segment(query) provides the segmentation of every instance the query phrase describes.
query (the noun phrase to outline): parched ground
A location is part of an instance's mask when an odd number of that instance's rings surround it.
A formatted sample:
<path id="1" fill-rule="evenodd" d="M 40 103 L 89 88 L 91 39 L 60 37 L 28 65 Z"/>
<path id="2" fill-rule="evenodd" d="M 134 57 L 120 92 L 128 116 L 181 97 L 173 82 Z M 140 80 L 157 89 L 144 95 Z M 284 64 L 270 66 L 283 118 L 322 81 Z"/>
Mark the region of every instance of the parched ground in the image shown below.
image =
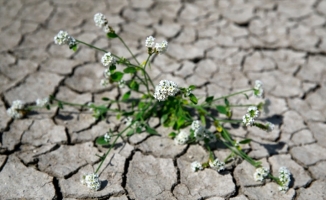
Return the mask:
<path id="1" fill-rule="evenodd" d="M 326 199 L 326 44 L 326 0 L 235 0 L 231 1 L 213 0 L 171 0 L 167 1 L 137 0 L 51 0 L 0 0 L 0 7 L 0 199 L 77 199 L 98 198 L 114 200 L 139 199 L 178 199 L 182 200 L 201 199 L 217 200 L 224 199 L 240 200 L 251 199 L 282 199 L 287 200 Z M 109 129 L 121 128 L 120 122 L 113 117 L 101 122 L 94 120 L 89 111 L 82 112 L 75 108 L 44 110 L 38 111 L 21 120 L 12 120 L 5 113 L 13 100 L 20 99 L 29 103 L 52 94 L 60 99 L 83 103 L 91 102 L 102 103 L 101 97 L 115 98 L 120 94 L 114 89 L 105 89 L 99 85 L 103 70 L 100 59 L 103 54 L 80 45 L 77 52 L 53 43 L 53 37 L 61 30 L 66 30 L 76 38 L 106 49 L 118 55 L 129 57 L 128 53 L 118 40 L 108 41 L 103 32 L 93 23 L 93 15 L 98 12 L 105 14 L 111 24 L 142 61 L 146 58 L 145 38 L 151 34 L 159 40 L 168 39 L 169 48 L 166 54 L 155 57 L 150 73 L 156 83 L 162 79 L 173 80 L 182 86 L 194 84 L 200 87 L 194 92 L 199 96 L 213 95 L 218 96 L 250 87 L 258 79 L 264 83 L 265 96 L 270 102 L 269 111 L 261 115 L 261 120 L 275 122 L 277 129 L 270 133 L 266 133 L 256 128 L 233 128 L 229 131 L 237 138 L 247 137 L 254 139 L 246 148 L 250 156 L 262 161 L 276 176 L 279 166 L 287 166 L 292 173 L 291 189 L 286 193 L 278 193 L 278 187 L 274 182 L 260 183 L 253 181 L 254 168 L 246 162 L 240 162 L 222 173 L 208 169 L 195 173 L 191 172 L 190 165 L 192 161 L 205 161 L 209 155 L 200 145 L 178 146 L 166 135 L 171 131 L 160 126 L 157 119 L 151 122 L 161 135 L 149 137 L 144 133 L 121 140 L 109 157 L 100 173 L 100 178 L 103 182 L 101 191 L 92 192 L 80 183 L 81 174 L 91 172 L 99 165 L 99 158 L 94 154 L 102 154 L 107 149 L 94 145 L 95 138 L 103 134 Z M 228 150 L 217 148 L 214 152 L 221 160 L 228 155 Z M 243 110 L 235 111 L 235 118 L 243 116 Z M 231 98 L 232 102 L 244 103 L 242 98 Z"/>

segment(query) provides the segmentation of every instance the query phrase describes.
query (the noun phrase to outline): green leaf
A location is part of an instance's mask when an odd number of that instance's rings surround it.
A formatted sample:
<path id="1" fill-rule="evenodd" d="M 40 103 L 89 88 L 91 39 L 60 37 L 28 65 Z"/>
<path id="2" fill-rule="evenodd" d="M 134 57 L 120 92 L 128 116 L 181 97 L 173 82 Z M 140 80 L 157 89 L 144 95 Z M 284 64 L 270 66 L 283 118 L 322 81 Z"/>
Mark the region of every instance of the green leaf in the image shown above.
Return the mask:
<path id="1" fill-rule="evenodd" d="M 126 92 L 123 96 L 122 99 L 124 101 L 128 100 L 131 94 L 131 91 Z"/>
<path id="2" fill-rule="evenodd" d="M 192 103 L 197 104 L 198 102 L 198 100 L 195 95 L 191 93 L 189 96 L 190 99 Z"/>
<path id="3" fill-rule="evenodd" d="M 125 74 L 126 73 L 135 73 L 137 71 L 135 67 L 128 67 L 123 70 Z"/>
<path id="4" fill-rule="evenodd" d="M 233 145 L 233 141 L 230 135 L 227 130 L 223 128 L 222 132 L 221 133 L 222 137 L 227 141 L 231 142 Z"/>
<path id="5" fill-rule="evenodd" d="M 217 105 L 216 108 L 219 113 L 227 115 L 225 114 L 227 114 L 227 109 L 228 111 L 227 107 L 221 105 Z"/>
<path id="6" fill-rule="evenodd" d="M 168 136 L 173 139 L 175 138 L 177 134 L 175 132 L 171 132 L 171 134 L 170 132 Z"/>
<path id="7" fill-rule="evenodd" d="M 200 118 L 202 123 L 205 128 L 206 125 L 206 119 L 204 115 L 200 115 Z"/>
<path id="8" fill-rule="evenodd" d="M 154 134 L 154 135 L 158 134 L 156 130 L 147 125 L 146 126 L 146 132 L 151 133 L 149 134 Z"/>
<path id="9" fill-rule="evenodd" d="M 116 65 L 110 65 L 109 69 L 111 74 L 112 73 L 113 73 L 116 68 Z"/>
<path id="10" fill-rule="evenodd" d="M 50 105 L 48 105 L 50 104 L 46 105 L 46 109 L 49 110 L 50 110 Z"/>
<path id="11" fill-rule="evenodd" d="M 71 46 L 69 46 L 70 50 L 71 48 L 75 53 L 77 49 L 77 44 L 75 44 Z"/>
<path id="12" fill-rule="evenodd" d="M 251 142 L 251 139 L 245 139 L 239 142 L 241 144 L 246 144 Z"/>
<path id="13" fill-rule="evenodd" d="M 137 133 L 141 133 L 142 131 L 141 127 L 137 127 L 136 130 Z"/>
<path id="14" fill-rule="evenodd" d="M 190 90 L 194 90 L 196 87 L 197 86 L 191 85 L 189 87 Z"/>
<path id="15" fill-rule="evenodd" d="M 206 98 L 205 101 L 206 102 L 209 104 L 211 104 L 214 98 L 214 96 L 210 96 Z"/>
<path id="16" fill-rule="evenodd" d="M 102 100 L 105 101 L 110 101 L 110 99 L 106 97 L 102 97 Z"/>
<path id="17" fill-rule="evenodd" d="M 129 86 L 130 88 L 131 89 L 135 91 L 138 91 L 139 89 L 139 84 L 134 80 L 132 80 Z"/>
<path id="18" fill-rule="evenodd" d="M 111 76 L 110 76 L 113 81 L 115 82 L 119 82 L 122 78 L 124 74 L 122 72 L 116 71 L 118 72 L 113 72 L 115 73 L 111 74 Z"/>
<path id="19" fill-rule="evenodd" d="M 61 109 L 63 109 L 63 105 L 61 101 L 58 101 L 58 107 Z"/>
<path id="20" fill-rule="evenodd" d="M 226 106 L 229 107 L 230 105 L 230 104 L 227 98 L 225 98 L 224 101 Z"/>
<path id="21" fill-rule="evenodd" d="M 96 144 L 103 145 L 109 145 L 110 143 L 105 141 L 104 136 L 100 136 L 102 137 L 98 137 L 96 140 Z"/>
<path id="22" fill-rule="evenodd" d="M 133 135 L 134 134 L 134 130 L 132 129 L 128 131 L 126 135 L 128 136 L 128 137 Z"/>
<path id="23" fill-rule="evenodd" d="M 119 36 L 117 34 L 113 32 L 109 32 L 108 34 L 107 32 L 107 37 L 110 38 L 116 38 Z"/>
<path id="24" fill-rule="evenodd" d="M 248 98 L 249 100 L 249 96 L 245 93 L 243 93 L 247 100 Z"/>

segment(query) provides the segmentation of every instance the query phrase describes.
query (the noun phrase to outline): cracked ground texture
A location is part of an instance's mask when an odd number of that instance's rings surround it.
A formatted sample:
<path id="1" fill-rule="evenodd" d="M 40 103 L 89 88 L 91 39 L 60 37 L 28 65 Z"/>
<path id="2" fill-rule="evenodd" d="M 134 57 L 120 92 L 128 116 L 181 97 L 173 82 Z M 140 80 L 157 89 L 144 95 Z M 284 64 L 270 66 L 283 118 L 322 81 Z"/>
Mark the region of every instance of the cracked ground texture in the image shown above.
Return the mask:
<path id="1" fill-rule="evenodd" d="M 213 200 L 278 199 L 291 200 L 326 199 L 326 53 L 326 0 L 320 0 L 206 0 L 172 0 L 164 1 L 142 0 L 0 0 L 0 194 L 0 199 L 84 199 L 95 198 L 115 200 L 140 199 L 178 199 L 182 200 L 201 199 Z M 80 45 L 76 53 L 63 46 L 54 45 L 53 38 L 60 30 L 65 30 L 76 38 L 106 49 L 118 55 L 128 57 L 128 53 L 117 40 L 108 41 L 102 31 L 94 25 L 93 16 L 97 11 L 106 15 L 110 23 L 142 61 L 147 56 L 143 41 L 151 34 L 159 40 L 166 39 L 170 44 L 167 53 L 154 58 L 150 73 L 156 83 L 162 79 L 172 80 L 183 86 L 194 84 L 200 88 L 193 92 L 199 96 L 212 95 L 216 97 L 249 87 L 258 79 L 264 83 L 265 97 L 270 101 L 269 112 L 263 113 L 262 119 L 276 124 L 276 131 L 266 133 L 253 127 L 248 129 L 233 128 L 229 131 L 237 138 L 249 137 L 254 140 L 245 147 L 250 156 L 261 161 L 276 175 L 279 166 L 287 166 L 293 174 L 289 191 L 281 194 L 274 182 L 258 183 L 253 180 L 254 168 L 246 162 L 241 162 L 222 173 L 208 169 L 195 173 L 191 172 L 190 163 L 196 161 L 204 162 L 209 155 L 200 145 L 178 146 L 167 136 L 170 130 L 160 126 L 158 119 L 151 121 L 161 135 L 149 137 L 144 133 L 121 139 L 100 172 L 100 179 L 104 181 L 104 189 L 93 193 L 80 183 L 81 174 L 92 172 L 99 164 L 99 158 L 94 154 L 100 154 L 106 150 L 95 145 L 94 140 L 109 129 L 120 128 L 120 122 L 113 117 L 101 122 L 94 120 L 89 112 L 83 112 L 75 108 L 43 110 L 32 114 L 21 120 L 12 120 L 5 113 L 13 100 L 20 99 L 30 103 L 39 98 L 53 95 L 60 99 L 83 104 L 89 102 L 101 103 L 101 97 L 117 98 L 120 94 L 114 89 L 105 89 L 99 84 L 103 69 L 100 63 L 101 53 Z M 214 154 L 224 159 L 229 153 L 226 149 L 216 148 Z M 244 102 L 242 98 L 229 99 L 240 104 Z M 239 118 L 244 113 L 241 109 L 233 115 Z"/>

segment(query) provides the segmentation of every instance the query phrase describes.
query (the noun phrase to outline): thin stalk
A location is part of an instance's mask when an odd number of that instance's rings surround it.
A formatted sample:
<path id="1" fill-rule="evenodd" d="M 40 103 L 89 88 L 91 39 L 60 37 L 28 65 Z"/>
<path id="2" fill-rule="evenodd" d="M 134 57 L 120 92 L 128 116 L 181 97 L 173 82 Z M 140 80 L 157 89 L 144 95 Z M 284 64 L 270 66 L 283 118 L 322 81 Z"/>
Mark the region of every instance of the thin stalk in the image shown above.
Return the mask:
<path id="1" fill-rule="evenodd" d="M 133 53 L 132 53 L 130 49 L 126 44 L 123 39 L 119 36 L 118 37 L 119 39 L 123 44 L 132 56 L 135 61 L 136 61 L 139 66 L 140 64 Z"/>
<path id="2" fill-rule="evenodd" d="M 97 168 L 95 172 L 96 175 L 104 162 L 106 158 L 110 152 L 112 148 L 113 148 L 116 143 L 118 139 L 127 129 L 131 127 L 134 123 L 131 124 L 124 129 L 123 131 L 118 134 L 117 135 L 117 136 L 108 150 L 105 154 L 100 164 Z"/>
<path id="3" fill-rule="evenodd" d="M 95 49 L 101 51 L 105 53 L 107 53 L 109 52 L 105 50 L 94 46 L 90 44 L 84 42 L 76 39 L 77 42 L 83 44 L 87 46 Z"/>

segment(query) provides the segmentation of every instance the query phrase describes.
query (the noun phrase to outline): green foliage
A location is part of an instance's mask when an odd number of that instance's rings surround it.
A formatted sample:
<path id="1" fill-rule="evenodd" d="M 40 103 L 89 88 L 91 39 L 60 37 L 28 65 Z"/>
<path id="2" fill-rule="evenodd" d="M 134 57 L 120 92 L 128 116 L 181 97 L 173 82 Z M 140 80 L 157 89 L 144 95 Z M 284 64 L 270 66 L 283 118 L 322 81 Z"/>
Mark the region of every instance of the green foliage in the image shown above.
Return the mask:
<path id="1" fill-rule="evenodd" d="M 189 96 L 190 101 L 195 104 L 199 103 L 198 102 L 198 101 L 197 97 L 193 94 L 191 93 Z"/>
<path id="2" fill-rule="evenodd" d="M 106 142 L 104 138 L 104 136 L 101 136 L 97 138 L 95 142 L 96 142 L 96 144 L 104 146 L 105 144 L 105 146 L 110 144 L 110 142 Z"/>
<path id="3" fill-rule="evenodd" d="M 117 82 L 118 82 L 122 79 L 124 74 L 121 72 L 117 71 L 112 74 L 110 76 L 112 80 L 112 81 Z"/>
<path id="4" fill-rule="evenodd" d="M 116 38 L 119 36 L 114 32 L 109 32 L 108 34 L 107 32 L 107 37 L 111 39 Z"/>

